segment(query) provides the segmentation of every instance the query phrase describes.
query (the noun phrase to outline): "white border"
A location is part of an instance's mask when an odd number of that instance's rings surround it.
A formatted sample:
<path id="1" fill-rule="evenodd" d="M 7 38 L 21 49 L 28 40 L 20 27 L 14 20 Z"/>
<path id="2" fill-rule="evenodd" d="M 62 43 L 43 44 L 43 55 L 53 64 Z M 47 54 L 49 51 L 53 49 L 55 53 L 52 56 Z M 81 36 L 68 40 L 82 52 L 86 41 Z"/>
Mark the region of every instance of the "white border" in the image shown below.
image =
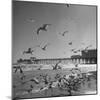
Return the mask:
<path id="1" fill-rule="evenodd" d="M 0 100 L 9 100 L 8 96 L 11 96 L 11 26 L 12 28 L 11 23 L 12 18 L 11 11 L 11 0 L 1 0 L 0 3 L 0 27 L 1 25 L 0 30 L 0 62 L 1 60 L 0 69 Z M 100 0 L 22 0 L 25 1 L 42 1 L 46 2 L 61 3 L 66 3 L 79 4 L 94 5 L 98 5 L 98 17 L 99 19 L 100 17 Z M 94 95 L 80 96 L 64 97 L 48 98 L 40 98 L 38 99 L 45 100 L 56 100 L 54 99 L 60 100 L 64 100 L 68 99 L 69 100 L 69 99 L 74 100 L 86 100 L 84 99 L 89 100 L 89 99 L 94 100 L 94 99 L 96 100 L 100 99 L 99 96 L 100 98 L 100 92 L 98 95 Z M 100 48 L 99 43 L 100 43 L 99 34 L 100 21 L 98 18 L 98 58 L 99 60 L 100 56 L 99 52 Z M 98 69 L 100 72 L 100 61 L 98 60 Z M 100 89 L 99 85 L 98 86 L 98 90 Z M 98 80 L 98 85 L 100 82 Z M 100 80 L 100 77 L 97 78 Z M 100 76 L 99 72 L 98 75 L 99 76 Z M 32 100 L 31 98 L 30 100 Z M 37 98 L 36 100 L 38 100 Z"/>

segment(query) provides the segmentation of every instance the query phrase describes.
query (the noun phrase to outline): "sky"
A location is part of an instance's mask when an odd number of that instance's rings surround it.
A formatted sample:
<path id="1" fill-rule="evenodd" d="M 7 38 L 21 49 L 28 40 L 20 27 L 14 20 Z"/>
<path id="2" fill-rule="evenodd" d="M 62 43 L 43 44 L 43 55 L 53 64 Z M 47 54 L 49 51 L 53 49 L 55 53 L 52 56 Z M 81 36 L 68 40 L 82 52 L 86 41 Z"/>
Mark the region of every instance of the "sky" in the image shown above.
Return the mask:
<path id="1" fill-rule="evenodd" d="M 88 49 L 96 49 L 96 6 L 77 5 L 71 4 L 70 7 L 67 7 L 66 4 L 49 3 L 33 2 L 17 1 L 13 1 L 13 5 L 12 10 L 13 8 L 12 15 L 12 61 L 15 62 L 20 58 L 22 58 L 27 59 L 31 57 L 44 58 L 67 58 L 75 54 L 71 52 L 71 49 L 79 49 L 87 47 L 88 45 L 92 45 L 93 46 Z M 37 47 L 34 53 L 33 51 L 33 55 L 28 54 L 24 54 L 23 56 L 23 51 L 27 51 L 27 49 L 31 47 L 32 49 L 35 45 L 39 45 L 43 46 L 48 43 L 50 43 L 49 44 L 44 52 L 42 49 L 38 48 Z M 44 24 L 50 24 L 52 25 L 47 28 L 47 31 L 40 31 L 40 33 L 38 36 L 36 33 L 37 29 Z M 64 35 L 66 36 L 62 36 L 61 34 L 58 33 L 62 33 L 65 31 L 69 31 Z M 72 41 L 72 45 L 67 44 Z M 77 53 L 77 55 L 79 54 L 81 53 Z M 29 20 L 32 19 L 33 21 Z"/>

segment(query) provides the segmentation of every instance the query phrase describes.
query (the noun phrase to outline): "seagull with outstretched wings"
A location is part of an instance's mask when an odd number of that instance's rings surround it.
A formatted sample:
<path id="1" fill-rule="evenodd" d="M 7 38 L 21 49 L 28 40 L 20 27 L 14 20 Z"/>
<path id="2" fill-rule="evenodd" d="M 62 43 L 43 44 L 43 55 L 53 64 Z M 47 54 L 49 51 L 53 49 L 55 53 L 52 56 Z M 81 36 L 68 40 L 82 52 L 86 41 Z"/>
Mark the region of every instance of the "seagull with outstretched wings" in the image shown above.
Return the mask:
<path id="1" fill-rule="evenodd" d="M 39 35 L 40 31 L 47 31 L 48 26 L 52 25 L 50 24 L 43 24 L 42 26 L 37 29 L 37 35 Z"/>

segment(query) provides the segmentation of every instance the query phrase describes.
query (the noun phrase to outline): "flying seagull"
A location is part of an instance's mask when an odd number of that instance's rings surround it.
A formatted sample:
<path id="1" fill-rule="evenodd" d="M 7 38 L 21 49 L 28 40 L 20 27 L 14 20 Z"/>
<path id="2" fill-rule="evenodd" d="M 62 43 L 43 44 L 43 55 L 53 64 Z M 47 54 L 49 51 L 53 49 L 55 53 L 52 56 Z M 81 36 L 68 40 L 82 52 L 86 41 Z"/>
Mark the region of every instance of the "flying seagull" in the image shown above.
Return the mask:
<path id="1" fill-rule="evenodd" d="M 47 47 L 49 44 L 48 42 L 44 47 L 41 47 L 41 49 L 45 51 Z"/>
<path id="2" fill-rule="evenodd" d="M 86 47 L 85 50 L 86 50 L 93 45 L 90 45 Z"/>
<path id="3" fill-rule="evenodd" d="M 28 50 L 27 51 L 23 51 L 23 54 L 30 54 L 33 55 L 31 54 L 35 51 L 31 49 L 33 48 L 28 48 Z"/>
<path id="4" fill-rule="evenodd" d="M 64 31 L 63 33 L 58 33 L 61 34 L 63 36 L 65 36 L 66 33 L 68 33 L 68 31 Z"/>
<path id="5" fill-rule="evenodd" d="M 90 45 L 88 46 L 83 50 L 87 53 L 88 52 L 88 48 L 92 46 L 93 45 Z"/>
<path id="6" fill-rule="evenodd" d="M 67 43 L 70 45 L 72 45 L 72 42 Z"/>
<path id="7" fill-rule="evenodd" d="M 43 24 L 42 26 L 37 29 L 37 35 L 39 35 L 40 31 L 47 31 L 48 26 L 52 25 L 50 24 Z"/>
<path id="8" fill-rule="evenodd" d="M 75 49 L 71 49 L 72 53 Z"/>
<path id="9" fill-rule="evenodd" d="M 32 18 L 29 18 L 28 21 L 33 23 L 34 22 L 36 21 Z"/>

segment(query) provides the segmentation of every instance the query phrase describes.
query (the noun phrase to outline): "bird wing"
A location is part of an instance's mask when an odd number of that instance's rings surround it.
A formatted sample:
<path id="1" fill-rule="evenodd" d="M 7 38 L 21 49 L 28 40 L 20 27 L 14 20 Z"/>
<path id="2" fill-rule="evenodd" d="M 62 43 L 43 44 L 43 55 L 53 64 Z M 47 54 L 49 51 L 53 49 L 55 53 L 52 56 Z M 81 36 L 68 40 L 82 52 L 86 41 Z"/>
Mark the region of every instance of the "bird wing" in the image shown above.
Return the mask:
<path id="1" fill-rule="evenodd" d="M 39 35 L 39 33 L 42 28 L 40 26 L 37 30 L 37 35 Z"/>
<path id="2" fill-rule="evenodd" d="M 46 48 L 48 44 L 47 44 L 43 47 Z"/>
<path id="3" fill-rule="evenodd" d="M 46 28 L 52 24 L 43 24 L 43 29 L 48 29 Z"/>
<path id="4" fill-rule="evenodd" d="M 15 73 L 16 73 L 18 69 L 16 67 Z"/>
<path id="5" fill-rule="evenodd" d="M 23 73 L 23 71 L 21 67 L 19 67 L 20 71 L 20 73 Z"/>

